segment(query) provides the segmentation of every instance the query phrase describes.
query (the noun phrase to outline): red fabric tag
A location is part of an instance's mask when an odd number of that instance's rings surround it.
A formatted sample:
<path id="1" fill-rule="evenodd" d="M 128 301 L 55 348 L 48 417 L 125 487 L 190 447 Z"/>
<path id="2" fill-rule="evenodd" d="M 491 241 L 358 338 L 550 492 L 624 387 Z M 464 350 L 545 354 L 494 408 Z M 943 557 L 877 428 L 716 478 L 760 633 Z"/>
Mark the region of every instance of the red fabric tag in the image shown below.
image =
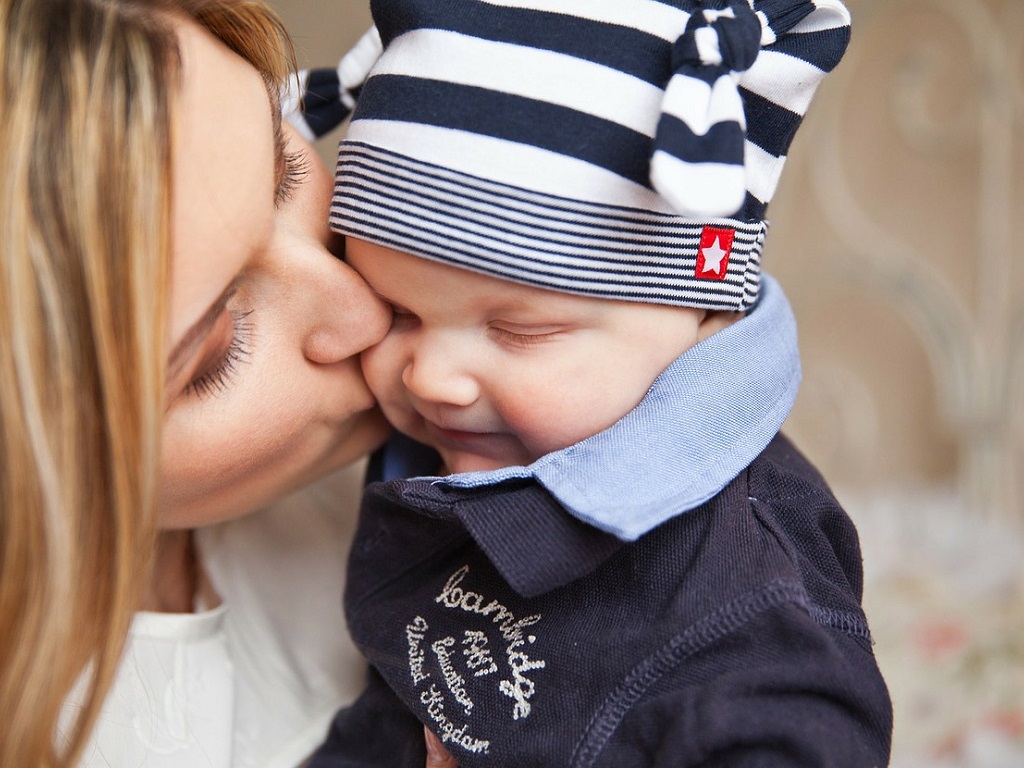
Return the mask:
<path id="1" fill-rule="evenodd" d="M 725 280 L 735 234 L 735 230 L 705 226 L 702 231 L 700 244 L 695 267 L 695 275 L 698 279 L 719 280 Z"/>

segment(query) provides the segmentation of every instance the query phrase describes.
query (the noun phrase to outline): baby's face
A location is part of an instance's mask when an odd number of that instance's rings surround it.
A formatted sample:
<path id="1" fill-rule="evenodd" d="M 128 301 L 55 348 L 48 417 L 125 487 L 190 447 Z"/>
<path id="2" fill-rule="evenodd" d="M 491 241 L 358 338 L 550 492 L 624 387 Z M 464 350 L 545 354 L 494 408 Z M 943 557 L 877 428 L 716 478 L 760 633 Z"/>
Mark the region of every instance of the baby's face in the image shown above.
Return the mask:
<path id="1" fill-rule="evenodd" d="M 569 446 L 610 426 L 639 403 L 658 374 L 678 355 L 697 342 L 701 312 L 691 309 L 589 298 L 531 287 L 449 266 L 350 238 L 346 248 L 347 260 L 393 309 L 393 323 L 385 339 L 362 354 L 363 371 L 388 420 L 400 431 L 439 450 L 448 472 L 465 472 L 528 464 L 546 453 Z"/>

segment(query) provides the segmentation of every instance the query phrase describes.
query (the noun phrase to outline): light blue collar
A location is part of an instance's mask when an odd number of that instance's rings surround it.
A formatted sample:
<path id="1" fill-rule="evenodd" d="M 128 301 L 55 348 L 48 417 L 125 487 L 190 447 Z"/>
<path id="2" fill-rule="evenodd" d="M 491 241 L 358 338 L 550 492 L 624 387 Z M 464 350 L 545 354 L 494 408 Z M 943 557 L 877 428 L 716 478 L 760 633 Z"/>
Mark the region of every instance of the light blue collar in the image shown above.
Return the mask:
<path id="1" fill-rule="evenodd" d="M 780 285 L 768 275 L 762 275 L 759 304 L 744 318 L 683 353 L 655 381 L 640 405 L 603 432 L 565 449 L 548 454 L 529 465 L 445 476 L 434 481 L 456 487 L 482 487 L 511 479 L 536 478 L 574 517 L 625 540 L 633 540 L 674 516 L 694 508 L 713 497 L 759 455 L 782 426 L 794 403 L 801 375 L 795 318 Z"/>

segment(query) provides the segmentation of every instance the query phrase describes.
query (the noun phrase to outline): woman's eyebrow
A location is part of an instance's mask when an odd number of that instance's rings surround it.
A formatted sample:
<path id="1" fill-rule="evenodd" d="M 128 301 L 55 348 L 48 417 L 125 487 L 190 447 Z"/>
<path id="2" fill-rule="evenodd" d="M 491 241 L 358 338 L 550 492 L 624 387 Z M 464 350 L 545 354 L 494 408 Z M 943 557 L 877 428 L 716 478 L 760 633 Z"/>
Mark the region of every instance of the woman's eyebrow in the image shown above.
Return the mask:
<path id="1" fill-rule="evenodd" d="M 265 79 L 271 115 L 274 146 L 274 161 L 275 175 L 274 198 L 277 202 L 281 197 L 282 190 L 285 180 L 287 167 L 286 152 L 286 141 L 283 129 L 280 95 L 275 85 L 269 80 Z"/>

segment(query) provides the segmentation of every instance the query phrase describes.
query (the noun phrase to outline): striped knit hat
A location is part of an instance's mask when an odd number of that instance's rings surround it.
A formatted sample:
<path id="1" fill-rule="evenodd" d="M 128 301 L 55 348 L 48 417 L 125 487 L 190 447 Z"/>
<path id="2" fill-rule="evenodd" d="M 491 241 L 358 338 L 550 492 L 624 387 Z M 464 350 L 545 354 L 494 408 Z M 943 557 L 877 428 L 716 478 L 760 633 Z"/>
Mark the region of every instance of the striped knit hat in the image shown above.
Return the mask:
<path id="1" fill-rule="evenodd" d="M 305 81 L 306 123 L 317 134 L 334 125 L 354 106 L 352 122 L 340 146 L 331 224 L 336 231 L 441 262 L 540 287 L 605 298 L 741 311 L 756 302 L 767 205 L 774 193 L 791 142 L 821 78 L 839 62 L 849 41 L 849 13 L 838 0 L 371 0 L 375 26 L 333 71 L 312 72 Z"/>

